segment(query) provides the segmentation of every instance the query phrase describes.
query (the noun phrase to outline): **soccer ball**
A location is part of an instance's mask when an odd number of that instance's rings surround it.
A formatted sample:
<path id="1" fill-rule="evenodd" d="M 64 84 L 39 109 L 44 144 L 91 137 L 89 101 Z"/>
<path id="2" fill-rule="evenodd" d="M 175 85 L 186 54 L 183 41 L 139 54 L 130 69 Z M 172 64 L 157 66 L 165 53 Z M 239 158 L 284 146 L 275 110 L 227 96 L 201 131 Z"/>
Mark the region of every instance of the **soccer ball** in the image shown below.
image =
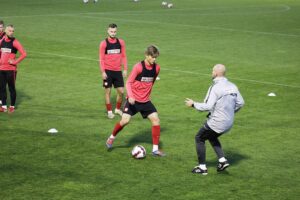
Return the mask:
<path id="1" fill-rule="evenodd" d="M 172 2 L 171 4 L 170 2 L 167 6 L 168 8 L 172 8 L 173 6 Z"/>
<path id="2" fill-rule="evenodd" d="M 134 2 L 138 2 L 140 0 L 134 0 Z"/>
<path id="3" fill-rule="evenodd" d="M 83 4 L 84 2 L 85 4 L 89 2 L 89 0 L 83 0 Z"/>
<path id="4" fill-rule="evenodd" d="M 164 1 L 160 4 L 163 6 L 167 6 L 168 4 L 168 3 Z"/>
<path id="5" fill-rule="evenodd" d="M 145 158 L 146 154 L 146 151 L 144 147 L 140 145 L 136 145 L 132 150 L 131 155 L 132 153 L 132 157 L 134 157 L 136 159 L 140 159 Z"/>

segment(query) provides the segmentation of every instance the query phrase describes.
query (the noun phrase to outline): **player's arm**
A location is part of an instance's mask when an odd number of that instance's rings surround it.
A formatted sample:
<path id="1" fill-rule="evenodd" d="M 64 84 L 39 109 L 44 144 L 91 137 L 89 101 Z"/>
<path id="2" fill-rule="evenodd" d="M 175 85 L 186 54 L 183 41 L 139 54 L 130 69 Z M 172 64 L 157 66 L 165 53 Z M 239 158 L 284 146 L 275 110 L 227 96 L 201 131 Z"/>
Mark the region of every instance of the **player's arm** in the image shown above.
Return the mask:
<path id="1" fill-rule="evenodd" d="M 123 76 L 126 77 L 127 77 L 127 72 L 128 68 L 127 61 L 126 49 L 125 42 L 122 40 L 120 40 L 121 46 L 121 52 L 122 52 L 121 54 L 122 58 L 123 72 Z"/>
<path id="2" fill-rule="evenodd" d="M 13 60 L 9 60 L 9 63 L 13 65 L 17 65 L 19 63 L 25 58 L 26 58 L 27 54 L 23 47 L 18 40 L 15 39 L 13 42 L 14 49 L 15 48 L 16 48 L 20 54 L 20 55 L 17 59 Z"/>
<path id="3" fill-rule="evenodd" d="M 102 79 L 105 80 L 106 80 L 107 76 L 106 71 L 105 73 L 104 60 L 105 56 L 106 42 L 104 41 L 102 41 L 99 46 L 99 67 L 102 75 Z"/>
<path id="4" fill-rule="evenodd" d="M 142 71 L 142 67 L 140 63 L 139 63 L 135 65 L 132 70 L 128 78 L 126 83 L 126 87 L 128 98 L 128 100 L 130 104 L 134 104 L 135 103 L 135 99 L 133 95 L 132 88 L 132 86 L 136 78 Z"/>
<path id="5" fill-rule="evenodd" d="M 154 83 L 155 82 L 158 75 L 160 71 L 160 67 L 157 63 L 156 65 L 156 72 L 155 76 L 153 80 L 153 85 Z"/>
<path id="6" fill-rule="evenodd" d="M 191 99 L 187 98 L 186 98 L 185 102 L 187 106 L 192 107 L 199 111 L 210 111 L 212 109 L 216 102 L 218 98 L 217 94 L 214 87 L 212 90 L 208 92 L 210 92 L 206 102 L 202 103 L 196 102 Z"/>
<path id="7" fill-rule="evenodd" d="M 245 103 L 243 98 L 239 91 L 237 93 L 237 97 L 235 107 L 235 112 L 237 112 L 243 107 Z"/>

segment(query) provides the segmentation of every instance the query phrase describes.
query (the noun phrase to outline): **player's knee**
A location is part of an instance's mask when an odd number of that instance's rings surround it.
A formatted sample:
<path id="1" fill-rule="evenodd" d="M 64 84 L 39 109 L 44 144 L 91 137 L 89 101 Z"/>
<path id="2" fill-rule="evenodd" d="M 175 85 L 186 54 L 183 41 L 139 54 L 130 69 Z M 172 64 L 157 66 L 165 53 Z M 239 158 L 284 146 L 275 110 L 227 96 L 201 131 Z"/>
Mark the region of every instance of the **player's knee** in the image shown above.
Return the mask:
<path id="1" fill-rule="evenodd" d="M 123 95 L 124 93 L 124 89 L 118 89 L 117 91 L 119 95 Z"/>
<path id="2" fill-rule="evenodd" d="M 195 142 L 198 143 L 202 143 L 206 141 L 201 137 L 201 135 L 200 134 L 196 134 L 195 137 Z"/>
<path id="3" fill-rule="evenodd" d="M 122 126 L 126 126 L 128 123 L 129 125 L 130 119 L 124 118 L 125 119 L 121 119 L 120 124 Z"/>
<path id="4" fill-rule="evenodd" d="M 161 125 L 160 124 L 160 120 L 157 116 L 157 118 L 153 118 L 151 121 L 153 126 Z"/>

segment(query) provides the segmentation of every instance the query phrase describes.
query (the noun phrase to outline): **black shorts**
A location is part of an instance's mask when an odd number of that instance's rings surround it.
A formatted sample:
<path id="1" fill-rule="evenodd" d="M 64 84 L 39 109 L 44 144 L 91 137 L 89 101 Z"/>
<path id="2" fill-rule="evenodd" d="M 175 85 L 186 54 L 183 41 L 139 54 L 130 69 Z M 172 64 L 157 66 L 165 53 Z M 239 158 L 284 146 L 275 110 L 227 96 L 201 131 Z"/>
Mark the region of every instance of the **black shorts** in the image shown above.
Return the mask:
<path id="1" fill-rule="evenodd" d="M 124 87 L 124 82 L 122 74 L 122 71 L 117 71 L 105 70 L 105 71 L 107 75 L 107 79 L 105 80 L 103 80 L 103 87 L 107 88 L 111 88 L 113 84 L 114 88 L 123 87 Z"/>
<path id="2" fill-rule="evenodd" d="M 129 114 L 129 115 L 133 116 L 138 112 L 140 112 L 143 118 L 146 118 L 151 114 L 157 111 L 155 107 L 152 103 L 151 101 L 145 102 L 146 103 L 135 102 L 134 106 L 133 104 L 132 106 L 126 99 L 126 102 L 124 106 L 123 113 Z"/>

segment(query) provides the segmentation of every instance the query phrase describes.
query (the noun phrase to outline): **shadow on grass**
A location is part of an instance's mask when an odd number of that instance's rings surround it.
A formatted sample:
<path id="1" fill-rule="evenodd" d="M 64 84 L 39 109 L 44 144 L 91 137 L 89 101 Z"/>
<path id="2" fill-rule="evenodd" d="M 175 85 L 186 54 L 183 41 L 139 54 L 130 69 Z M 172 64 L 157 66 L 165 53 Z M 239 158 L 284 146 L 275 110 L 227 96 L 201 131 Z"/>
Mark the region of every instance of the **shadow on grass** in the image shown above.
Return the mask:
<path id="1" fill-rule="evenodd" d="M 24 93 L 24 92 L 17 89 L 16 88 L 17 94 L 16 103 L 15 105 L 16 107 L 21 104 L 23 100 L 30 101 L 31 99 L 32 98 Z M 7 100 L 7 105 L 10 105 L 11 102 L 10 97 L 10 93 L 8 89 L 8 87 L 6 92 Z"/>
<path id="2" fill-rule="evenodd" d="M 238 152 L 230 150 L 231 151 L 228 151 L 224 152 L 226 157 L 228 160 L 231 166 L 236 165 L 238 165 L 241 161 L 245 160 L 250 159 L 250 156 L 241 154 Z M 217 160 L 218 159 L 214 160 L 211 159 L 207 161 L 207 165 L 210 166 L 216 166 L 217 164 Z"/>
<path id="3" fill-rule="evenodd" d="M 151 128 L 147 128 L 136 134 L 129 139 L 127 143 L 128 144 L 112 147 L 115 148 L 124 148 L 133 147 L 135 145 L 142 143 L 152 144 L 152 137 Z M 163 142 L 160 141 L 160 145 L 159 143 L 160 148 L 163 148 Z M 161 128 L 161 132 L 164 132 L 166 130 L 165 128 Z"/>

